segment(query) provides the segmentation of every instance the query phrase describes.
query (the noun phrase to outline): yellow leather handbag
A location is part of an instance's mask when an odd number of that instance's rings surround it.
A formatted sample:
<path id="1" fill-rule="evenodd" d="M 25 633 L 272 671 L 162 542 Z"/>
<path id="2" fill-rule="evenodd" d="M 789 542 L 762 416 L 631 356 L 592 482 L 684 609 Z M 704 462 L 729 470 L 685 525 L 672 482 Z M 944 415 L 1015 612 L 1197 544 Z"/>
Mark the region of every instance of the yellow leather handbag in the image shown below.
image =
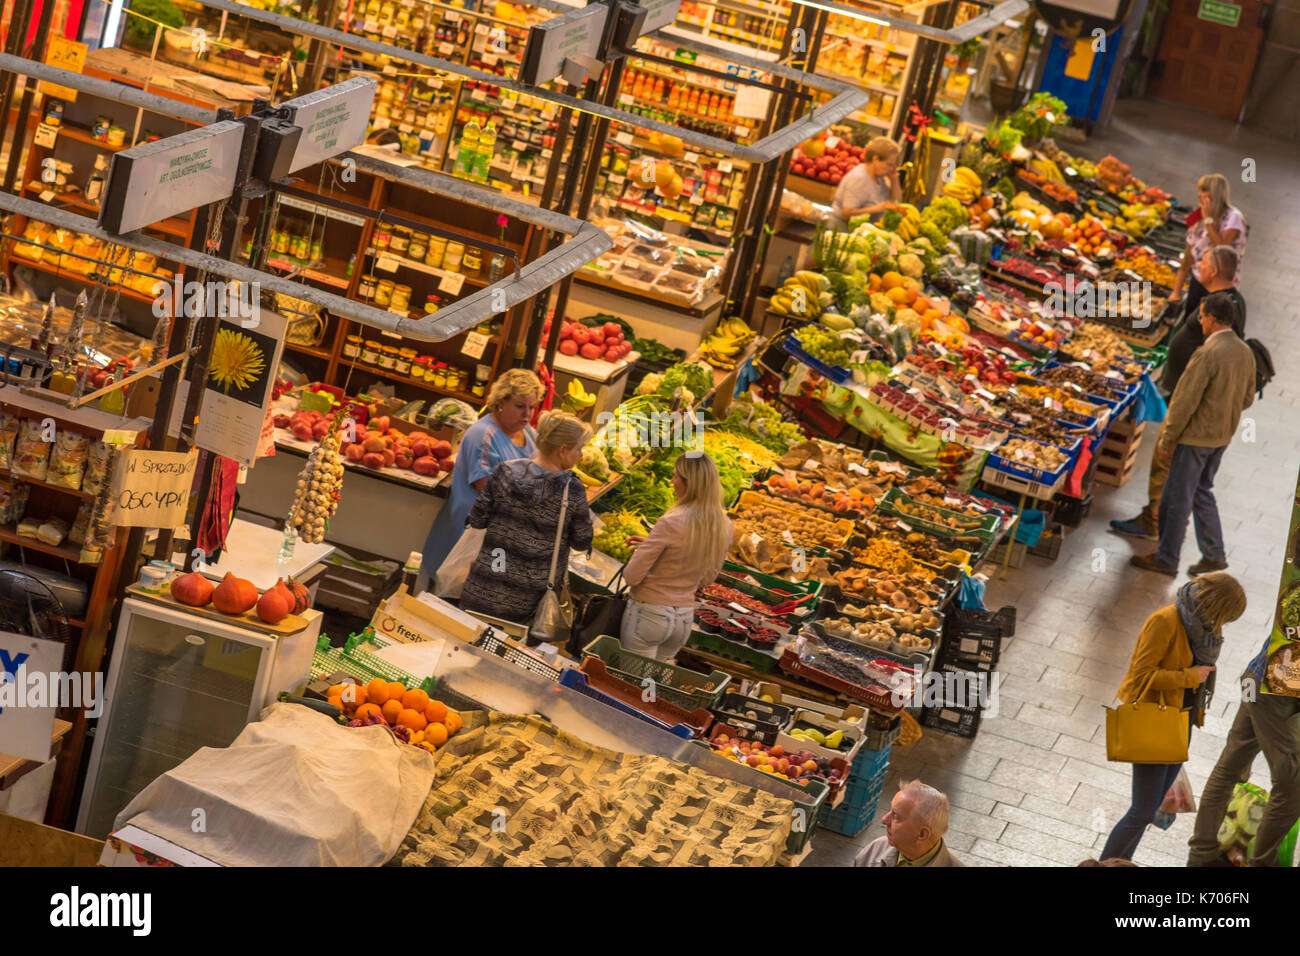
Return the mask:
<path id="1" fill-rule="evenodd" d="M 1122 704 L 1116 708 L 1105 707 L 1107 760 L 1137 764 L 1178 764 L 1186 762 L 1188 753 L 1190 711 L 1154 701 L 1142 701 L 1154 677 L 1154 671 L 1149 677 L 1133 703 Z"/>

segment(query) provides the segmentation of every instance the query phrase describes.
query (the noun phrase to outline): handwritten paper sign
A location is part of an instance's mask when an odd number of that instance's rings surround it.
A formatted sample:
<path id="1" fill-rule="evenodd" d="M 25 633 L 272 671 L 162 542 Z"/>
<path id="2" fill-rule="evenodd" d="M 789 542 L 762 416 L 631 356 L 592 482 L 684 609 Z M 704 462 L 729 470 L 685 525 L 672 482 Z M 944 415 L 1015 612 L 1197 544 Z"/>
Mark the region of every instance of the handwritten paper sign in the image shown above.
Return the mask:
<path id="1" fill-rule="evenodd" d="M 197 450 L 184 453 L 138 450 L 133 449 L 122 453 L 114 484 L 112 523 L 117 526 L 171 529 L 184 522 L 197 460 Z"/>

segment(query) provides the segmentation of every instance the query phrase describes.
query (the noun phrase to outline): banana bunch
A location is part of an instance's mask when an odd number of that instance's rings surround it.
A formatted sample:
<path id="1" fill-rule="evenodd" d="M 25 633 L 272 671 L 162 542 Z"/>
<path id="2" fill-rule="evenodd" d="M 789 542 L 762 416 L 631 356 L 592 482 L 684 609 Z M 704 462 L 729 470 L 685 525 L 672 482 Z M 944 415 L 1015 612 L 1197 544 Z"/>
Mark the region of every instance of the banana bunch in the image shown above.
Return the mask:
<path id="1" fill-rule="evenodd" d="M 736 356 L 756 337 L 755 331 L 737 317 L 731 317 L 719 323 L 714 332 L 702 342 L 700 352 L 702 358 L 715 368 L 729 371 L 734 369 Z"/>
<path id="2" fill-rule="evenodd" d="M 1032 171 L 1047 180 L 1063 183 L 1065 181 L 1063 174 L 1057 164 L 1050 159 L 1043 158 L 1030 160 L 1029 166 Z"/>
<path id="3" fill-rule="evenodd" d="M 979 198 L 983 191 L 983 184 L 978 174 L 966 166 L 957 166 L 952 177 L 943 184 L 942 191 L 944 195 L 957 200 L 964 204 L 968 204 Z"/>
<path id="4" fill-rule="evenodd" d="M 919 236 L 919 229 L 921 221 L 920 213 L 916 206 L 910 203 L 900 203 L 903 213 L 903 217 L 895 230 L 897 234 L 906 244 Z"/>
<path id="5" fill-rule="evenodd" d="M 825 307 L 833 303 L 834 298 L 830 291 L 829 281 L 818 273 L 808 270 L 801 270 L 786 280 L 781 288 L 772 297 L 769 302 L 769 309 L 778 314 L 787 314 L 815 320 L 821 314 Z"/>
<path id="6" fill-rule="evenodd" d="M 582 384 L 576 377 L 569 381 L 566 394 L 562 402 L 562 410 L 578 415 L 593 406 L 597 398 L 595 394 L 587 392 Z"/>

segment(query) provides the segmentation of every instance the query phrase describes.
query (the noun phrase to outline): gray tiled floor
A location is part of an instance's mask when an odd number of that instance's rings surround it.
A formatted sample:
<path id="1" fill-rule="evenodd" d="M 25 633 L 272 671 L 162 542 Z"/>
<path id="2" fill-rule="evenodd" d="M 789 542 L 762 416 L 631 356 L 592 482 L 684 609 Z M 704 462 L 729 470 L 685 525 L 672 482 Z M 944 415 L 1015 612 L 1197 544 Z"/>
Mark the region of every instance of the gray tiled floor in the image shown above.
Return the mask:
<path id="1" fill-rule="evenodd" d="M 985 721 L 976 739 L 970 742 L 931 731 L 913 748 L 896 748 L 875 822 L 854 840 L 819 829 L 808 865 L 847 865 L 861 845 L 883 833 L 879 821 L 901 781 L 916 776 L 948 792 L 953 805 L 950 844 L 968 866 L 1067 866 L 1099 853 L 1110 827 L 1128 806 L 1129 767 L 1105 761 L 1102 704 L 1111 701 L 1144 617 L 1171 601 L 1179 580 L 1133 571 L 1126 562 L 1135 545 L 1106 531 L 1109 519 L 1133 516 L 1144 501 L 1151 439 L 1146 440 L 1134 478 L 1121 489 L 1098 487 L 1091 515 L 1070 533 L 1055 563 L 1028 558 L 1024 566 L 988 583 L 988 606 L 1017 605 L 1019 629 L 1003 651 L 1000 716 Z M 1145 101 L 1120 103 L 1116 125 L 1072 151 L 1098 159 L 1110 151 L 1132 166 L 1135 175 L 1185 197 L 1194 197 L 1196 177 L 1222 171 L 1231 181 L 1232 200 L 1251 225 L 1241 287 L 1248 304 L 1248 334 L 1266 342 L 1280 374 L 1246 416 L 1254 422 L 1254 441 L 1236 440 L 1221 465 L 1216 491 L 1228 546 L 1230 568 L 1246 589 L 1250 602 L 1246 616 L 1230 628 L 1219 670 L 1235 675 L 1258 649 L 1272 617 L 1292 493 L 1300 460 L 1300 430 L 1294 425 L 1300 386 L 1284 371 L 1300 340 L 1300 169 L 1290 145 L 1195 112 Z M 1222 681 L 1209 721 L 1193 735 L 1187 772 L 1198 794 L 1219 752 L 1237 706 Z M 1167 833 L 1149 827 L 1134 860 L 1150 866 L 1183 866 L 1192 818 L 1183 814 Z M 1245 158 L 1255 159 L 1257 183 L 1241 183 L 1239 171 Z M 1190 528 L 1182 555 L 1184 567 L 1198 558 Z M 1268 772 L 1261 757 L 1251 779 L 1267 789 Z"/>

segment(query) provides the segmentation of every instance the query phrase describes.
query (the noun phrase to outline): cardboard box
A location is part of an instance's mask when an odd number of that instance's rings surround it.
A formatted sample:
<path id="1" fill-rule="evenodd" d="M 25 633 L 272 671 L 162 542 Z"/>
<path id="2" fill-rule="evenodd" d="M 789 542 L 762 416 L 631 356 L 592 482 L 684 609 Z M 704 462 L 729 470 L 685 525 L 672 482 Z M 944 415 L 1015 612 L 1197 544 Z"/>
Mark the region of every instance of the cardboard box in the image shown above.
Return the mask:
<path id="1" fill-rule="evenodd" d="M 787 692 L 783 694 L 781 685 L 771 682 L 757 682 L 751 692 L 751 696 L 760 697 L 765 695 L 771 697 L 774 702 L 799 709 L 816 712 L 829 720 L 832 730 L 839 729 L 860 737 L 867 730 L 867 711 L 859 705 L 851 705 L 841 708 L 820 702 L 803 699 Z"/>
<path id="2" fill-rule="evenodd" d="M 853 732 L 841 725 L 840 722 L 816 711 L 800 709 L 794 712 L 790 728 L 779 732 L 777 742 L 788 751 L 796 753 L 802 750 L 806 750 L 819 757 L 833 758 L 838 757 L 850 762 L 862 746 L 862 732 Z M 824 734 L 828 735 L 836 731 L 843 731 L 845 741 L 850 743 L 848 748 L 837 750 L 821 746 L 814 742 L 793 737 L 789 731 L 801 722 L 811 724 Z"/>
<path id="3" fill-rule="evenodd" d="M 106 842 L 79 834 L 47 826 L 40 823 L 0 813 L 0 867 L 40 866 L 51 867 L 94 867 L 100 860 Z"/>

